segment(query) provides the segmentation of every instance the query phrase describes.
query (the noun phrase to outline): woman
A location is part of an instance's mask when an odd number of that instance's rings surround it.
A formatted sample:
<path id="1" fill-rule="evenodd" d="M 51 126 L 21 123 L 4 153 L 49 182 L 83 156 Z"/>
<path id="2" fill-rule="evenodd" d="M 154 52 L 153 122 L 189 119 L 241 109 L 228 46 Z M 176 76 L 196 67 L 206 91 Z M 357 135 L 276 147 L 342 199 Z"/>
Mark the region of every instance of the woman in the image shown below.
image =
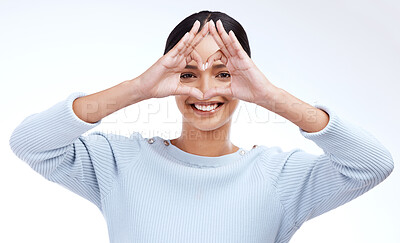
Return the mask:
<path id="1" fill-rule="evenodd" d="M 17 126 L 10 139 L 10 145 L 14 153 L 47 179 L 63 186 L 94 203 L 106 218 L 111 242 L 287 242 L 304 222 L 346 203 L 368 191 L 388 177 L 394 167 L 391 153 L 371 134 L 341 118 L 332 109 L 320 104 L 311 106 L 271 83 L 252 61 L 246 33 L 237 21 L 222 12 L 202 11 L 189 16 L 176 26 L 168 38 L 164 55 L 140 76 L 91 95 L 80 92 L 72 93 L 64 100 L 39 113 L 30 115 Z M 229 139 L 232 116 L 240 100 L 255 103 L 288 119 L 299 127 L 299 131 L 304 137 L 313 141 L 325 152 L 319 156 L 296 149 L 286 152 L 277 147 L 255 146 L 249 151 L 236 146 Z M 99 125 L 104 117 L 122 108 L 150 98 L 161 98 L 174 95 L 183 119 L 181 136 L 172 140 L 159 137 L 145 138 L 136 131 L 129 137 L 95 131 L 86 136 L 81 134 Z"/>

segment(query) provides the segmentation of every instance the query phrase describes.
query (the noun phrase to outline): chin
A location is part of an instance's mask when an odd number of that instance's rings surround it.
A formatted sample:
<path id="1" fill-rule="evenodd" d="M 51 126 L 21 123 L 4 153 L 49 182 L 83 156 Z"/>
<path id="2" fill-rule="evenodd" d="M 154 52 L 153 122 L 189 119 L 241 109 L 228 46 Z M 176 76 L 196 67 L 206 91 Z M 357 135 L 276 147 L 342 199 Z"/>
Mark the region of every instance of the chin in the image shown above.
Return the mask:
<path id="1" fill-rule="evenodd" d="M 192 126 L 196 128 L 201 131 L 206 131 L 204 132 L 216 130 L 222 127 L 225 124 L 215 124 L 205 123 L 194 121 L 196 122 L 192 122 Z"/>
<path id="2" fill-rule="evenodd" d="M 187 117 L 183 117 L 183 122 L 187 123 L 191 127 L 195 130 L 207 132 L 217 130 L 223 127 L 232 120 L 228 118 L 230 117 L 217 117 L 205 119 L 206 118 L 198 118 L 193 116 L 189 116 Z"/>

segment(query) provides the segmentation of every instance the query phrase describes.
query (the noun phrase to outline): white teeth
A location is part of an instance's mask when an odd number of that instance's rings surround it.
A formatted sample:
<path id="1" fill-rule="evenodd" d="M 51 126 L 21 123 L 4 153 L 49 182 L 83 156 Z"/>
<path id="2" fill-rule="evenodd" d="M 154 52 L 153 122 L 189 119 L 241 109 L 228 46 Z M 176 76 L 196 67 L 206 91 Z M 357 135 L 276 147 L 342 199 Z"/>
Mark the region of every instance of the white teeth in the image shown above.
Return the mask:
<path id="1" fill-rule="evenodd" d="M 205 111 L 209 111 L 213 110 L 218 107 L 218 104 L 210 105 L 200 105 L 194 104 L 195 107 L 200 110 Z"/>

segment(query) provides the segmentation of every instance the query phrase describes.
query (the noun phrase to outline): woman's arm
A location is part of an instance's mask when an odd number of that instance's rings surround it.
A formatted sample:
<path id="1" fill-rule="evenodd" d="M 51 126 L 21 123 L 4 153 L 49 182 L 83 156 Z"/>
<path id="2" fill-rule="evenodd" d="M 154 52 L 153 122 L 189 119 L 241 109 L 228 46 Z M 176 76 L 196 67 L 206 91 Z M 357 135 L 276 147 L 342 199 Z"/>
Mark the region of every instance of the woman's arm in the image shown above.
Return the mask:
<path id="1" fill-rule="evenodd" d="M 81 97 L 77 98 L 73 103 L 73 109 L 75 114 L 82 120 L 89 123 L 95 123 L 107 116 L 119 110 L 128 106 L 144 100 L 144 96 L 138 92 L 139 90 L 139 77 L 131 80 L 125 81 L 105 90 L 96 93 Z"/>
<path id="2" fill-rule="evenodd" d="M 283 89 L 277 88 L 276 91 L 269 94 L 268 101 L 259 105 L 286 118 L 298 126 L 301 133 L 304 137 L 313 141 L 327 153 L 332 161 L 341 166 L 334 167 L 347 176 L 352 177 L 357 176 L 360 181 L 370 180 L 377 180 L 382 181 L 390 174 L 393 169 L 393 160 L 390 153 L 374 136 L 364 129 L 349 122 L 341 118 L 333 111 L 326 106 L 322 105 L 312 106 L 302 101 Z M 350 172 L 357 172 L 355 175 Z"/>
<path id="3" fill-rule="evenodd" d="M 82 92 L 71 93 L 68 97 L 45 110 L 28 116 L 14 129 L 9 140 L 9 144 L 13 152 L 33 169 L 47 179 L 63 186 L 89 200 L 102 210 L 102 202 L 111 190 L 114 181 L 123 175 L 127 168 L 134 164 L 140 153 L 140 135 L 137 131 L 129 137 L 115 134 L 107 134 L 97 131 L 85 136 L 83 134 L 101 123 L 102 118 L 122 108 L 145 99 L 165 97 L 171 95 L 191 95 L 202 99 L 202 91 L 180 84 L 180 73 L 190 60 L 197 60 L 200 67 L 202 63 L 198 54 L 193 49 L 207 33 L 207 27 L 197 33 L 200 24 L 197 20 L 191 31 L 184 36 L 175 47 L 162 57 L 140 76 L 132 80 L 125 81 L 108 89 L 89 95 Z"/>
<path id="4" fill-rule="evenodd" d="M 31 114 L 22 121 L 14 130 L 9 140 L 11 150 L 34 170 L 48 180 L 59 184 L 93 203 L 102 211 L 102 201 L 110 191 L 112 183 L 139 154 L 140 148 L 138 132 L 129 138 L 121 135 L 107 134 L 97 131 L 85 136 L 81 135 L 99 125 L 102 118 L 121 108 L 135 103 L 143 99 L 138 91 L 137 84 L 138 77 L 121 83 L 106 90 L 90 95 L 80 92 L 70 93 L 67 98 L 38 113 Z M 130 151 L 120 151 L 119 146 L 130 146 Z M 119 159 L 115 157 L 116 153 Z"/>
<path id="5" fill-rule="evenodd" d="M 283 90 L 281 90 L 269 97 L 269 105 L 264 107 L 285 117 L 299 126 L 300 133 L 306 138 L 316 143 L 325 153 L 318 155 L 311 154 L 299 149 L 294 149 L 288 152 L 278 151 L 262 157 L 264 164 L 271 176 L 269 177 L 276 188 L 285 212 L 285 221 L 286 228 L 282 230 L 280 237 L 284 239 L 290 238 L 299 227 L 306 221 L 338 207 L 360 196 L 380 183 L 390 175 L 394 168 L 393 158 L 388 150 L 370 133 L 364 129 L 340 117 L 330 107 L 320 104 L 311 107 Z M 271 106 L 276 99 L 276 104 Z M 326 125 L 327 116 L 329 118 Z"/>

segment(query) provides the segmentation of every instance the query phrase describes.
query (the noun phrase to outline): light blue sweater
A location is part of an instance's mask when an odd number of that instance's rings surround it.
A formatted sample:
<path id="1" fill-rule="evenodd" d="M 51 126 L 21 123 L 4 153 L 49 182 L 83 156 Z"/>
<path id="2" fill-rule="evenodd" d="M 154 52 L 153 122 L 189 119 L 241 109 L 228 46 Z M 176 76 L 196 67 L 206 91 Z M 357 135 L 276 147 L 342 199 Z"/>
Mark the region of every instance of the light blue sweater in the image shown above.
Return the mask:
<path id="1" fill-rule="evenodd" d="M 308 133 L 299 128 L 300 133 L 306 138 L 315 142 L 325 152 L 319 156 L 297 149 L 282 151 L 278 146 L 270 147 L 260 145 L 249 150 L 241 148 L 237 152 L 218 157 L 206 157 L 187 153 L 160 137 L 145 138 L 136 131 L 129 137 L 95 131 L 86 136 L 82 134 L 102 123 L 87 123 L 77 117 L 72 108 L 73 100 L 86 94 L 82 92 L 73 92 L 65 99 L 45 110 L 26 117 L 14 130 L 9 141 L 12 151 L 22 160 L 48 180 L 57 183 L 92 202 L 99 208 L 107 223 L 110 243 L 150 242 L 205 243 L 212 242 L 225 243 L 258 243 L 287 242 L 304 222 L 346 203 L 368 191 L 388 177 L 394 167 L 392 155 L 376 138 L 361 128 L 337 116 L 333 110 L 320 104 L 314 106 L 327 112 L 330 117 L 328 125 L 320 132 Z"/>

